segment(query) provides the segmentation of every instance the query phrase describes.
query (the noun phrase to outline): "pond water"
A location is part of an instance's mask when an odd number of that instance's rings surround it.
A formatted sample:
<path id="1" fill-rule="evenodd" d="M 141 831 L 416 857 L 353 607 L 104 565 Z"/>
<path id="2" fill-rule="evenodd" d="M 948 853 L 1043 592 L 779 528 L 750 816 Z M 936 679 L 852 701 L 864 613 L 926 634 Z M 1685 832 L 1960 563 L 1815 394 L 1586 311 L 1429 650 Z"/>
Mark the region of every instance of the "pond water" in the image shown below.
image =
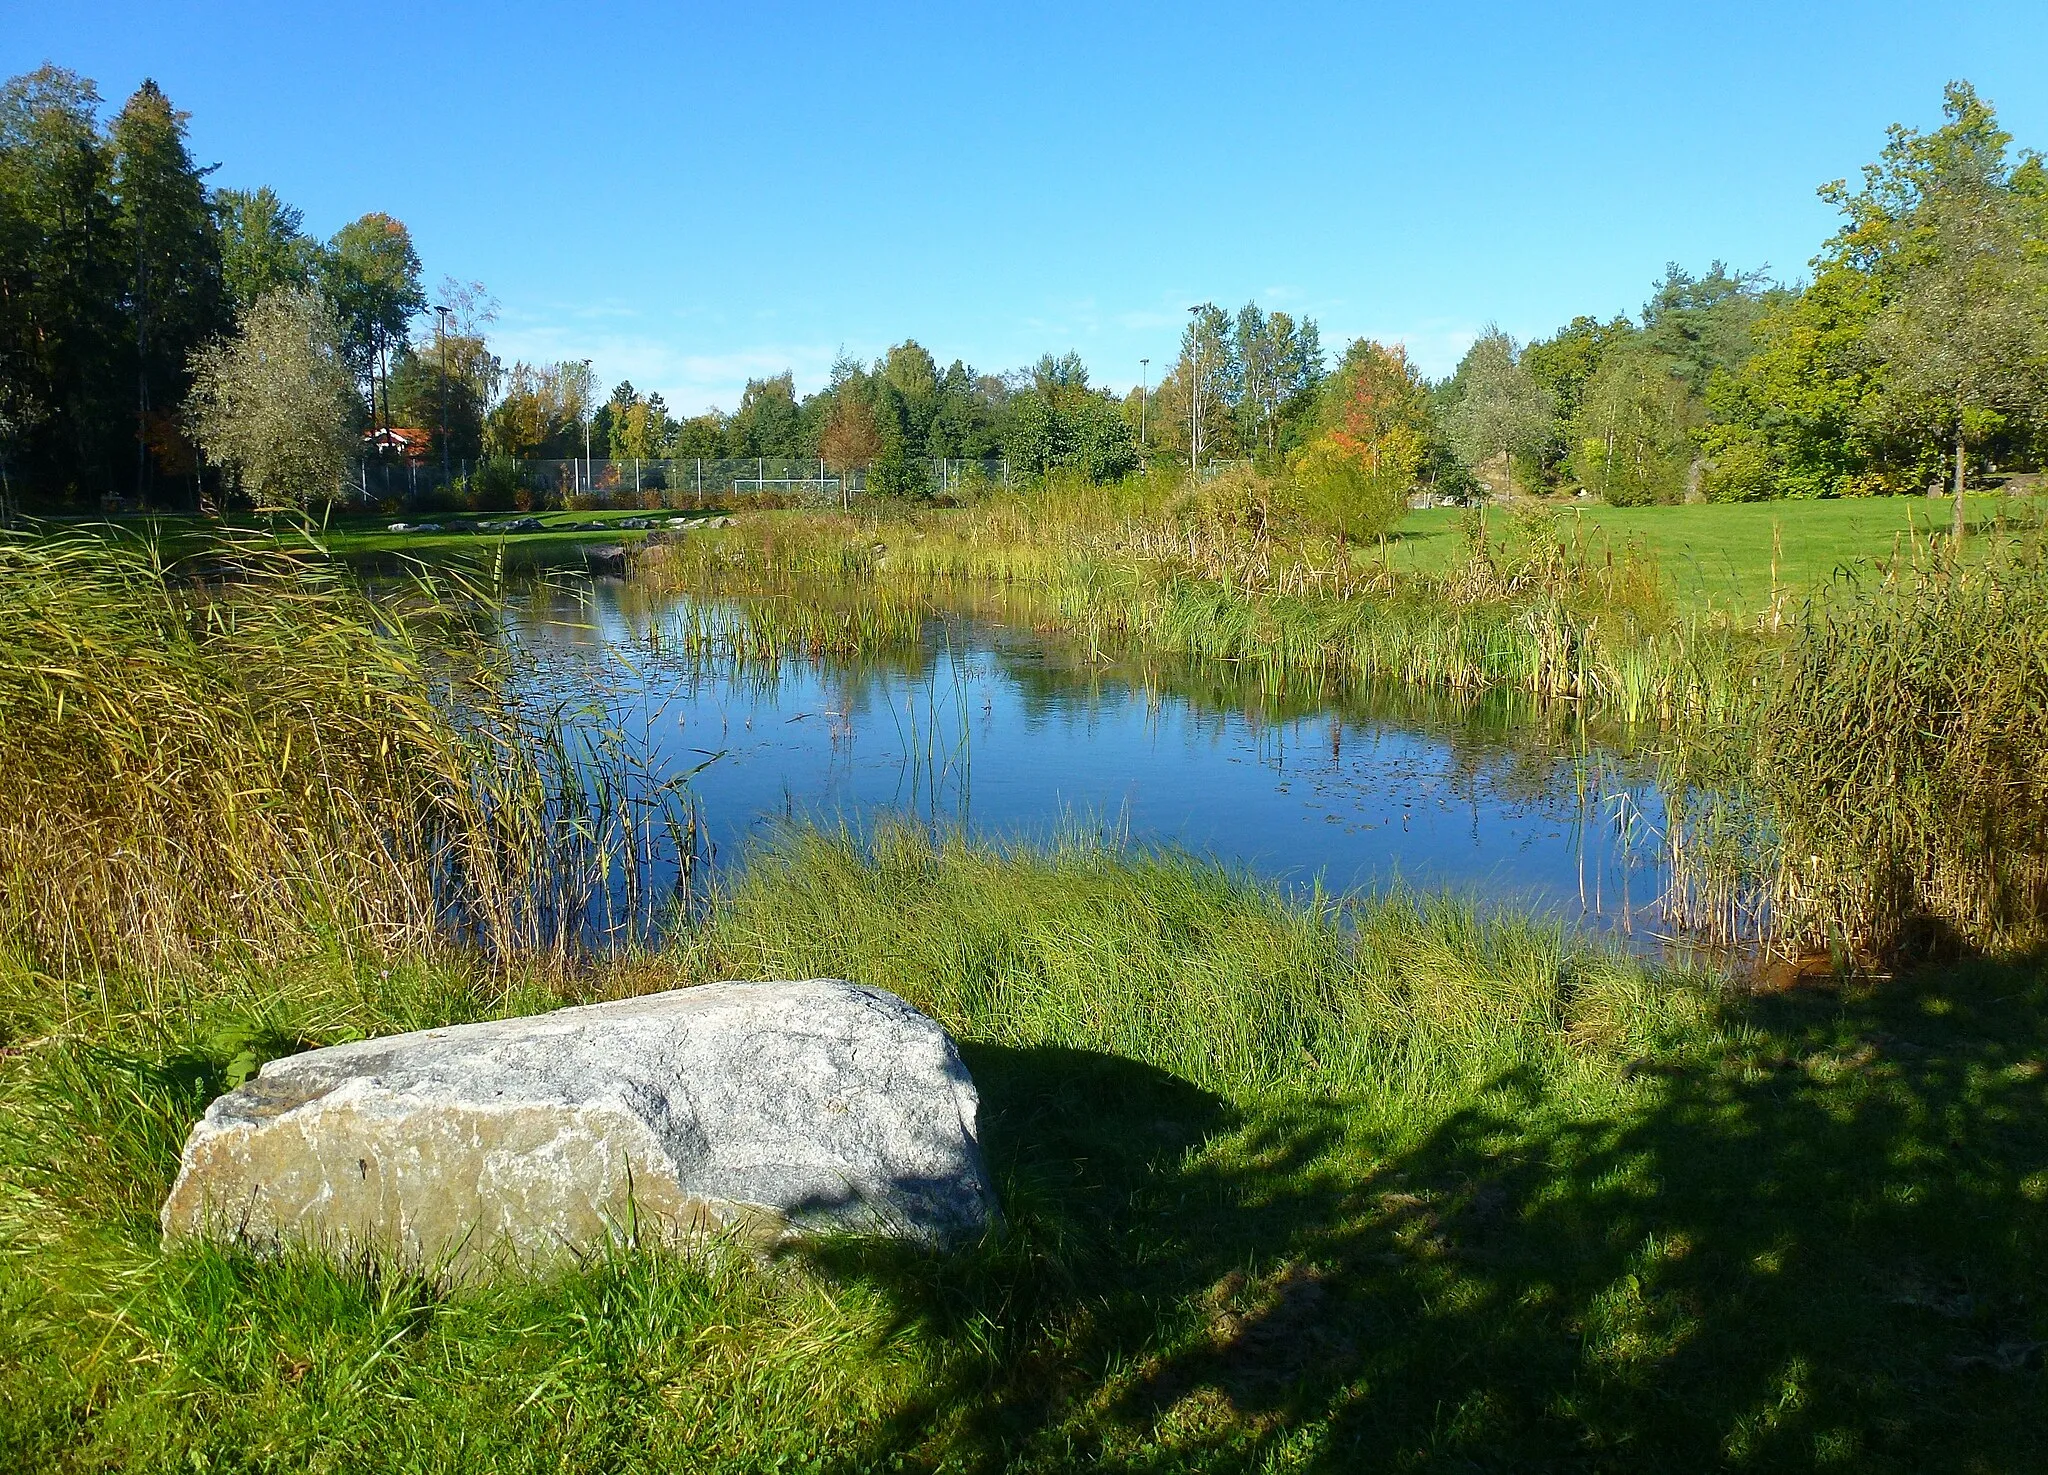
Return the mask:
<path id="1" fill-rule="evenodd" d="M 862 661 L 739 662 L 662 656 L 687 607 L 614 581 L 539 587 L 515 608 L 514 637 L 534 653 L 549 690 L 572 705 L 596 691 L 603 701 L 577 720 L 603 725 L 651 778 L 689 777 L 713 866 L 728 865 L 789 820 L 865 828 L 887 815 L 987 838 L 1045 840 L 1077 831 L 1184 849 L 1291 887 L 1346 891 L 1398 883 L 1460 891 L 1578 919 L 1649 941 L 1662 882 L 1656 843 L 1662 811 L 1648 769 L 1615 734 L 1599 740 L 1571 709 L 1503 696 L 1464 702 L 1409 690 L 1266 689 L 1256 675 L 1229 663 L 1126 658 L 1107 662 L 1022 628 L 959 612 L 935 616 L 917 647 Z"/>

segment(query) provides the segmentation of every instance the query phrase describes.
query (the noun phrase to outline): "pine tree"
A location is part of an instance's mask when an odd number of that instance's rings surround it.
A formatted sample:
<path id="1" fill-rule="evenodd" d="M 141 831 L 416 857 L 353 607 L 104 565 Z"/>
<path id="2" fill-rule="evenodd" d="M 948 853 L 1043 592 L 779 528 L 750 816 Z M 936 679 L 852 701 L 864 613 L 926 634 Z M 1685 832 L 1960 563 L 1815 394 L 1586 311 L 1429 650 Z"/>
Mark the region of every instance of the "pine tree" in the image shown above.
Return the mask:
<path id="1" fill-rule="evenodd" d="M 100 99 L 92 83 L 67 70 L 47 66 L 0 86 L 0 452 L 11 487 L 24 476 L 52 491 L 105 488 L 111 468 L 106 431 L 118 402 L 122 279 L 109 239 L 113 218 L 108 158 L 95 121 Z"/>
<path id="2" fill-rule="evenodd" d="M 187 363 L 194 350 L 225 326 L 218 241 L 201 170 L 194 165 L 185 142 L 187 115 L 174 109 L 156 83 L 146 80 L 117 116 L 110 130 L 116 224 L 128 277 L 136 419 L 135 491 L 147 501 L 159 466 L 182 473 L 197 469 L 178 426 L 177 411 L 189 385 Z"/>

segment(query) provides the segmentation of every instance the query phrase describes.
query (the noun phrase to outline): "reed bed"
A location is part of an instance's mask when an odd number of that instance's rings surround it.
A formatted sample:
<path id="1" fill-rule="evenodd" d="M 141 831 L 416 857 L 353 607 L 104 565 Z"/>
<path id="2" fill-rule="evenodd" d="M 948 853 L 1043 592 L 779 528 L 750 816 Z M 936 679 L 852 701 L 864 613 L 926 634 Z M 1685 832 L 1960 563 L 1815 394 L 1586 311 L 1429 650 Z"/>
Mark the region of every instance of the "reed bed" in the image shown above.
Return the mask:
<path id="1" fill-rule="evenodd" d="M 1639 555 L 1593 557 L 1573 524 L 1555 516 L 1470 517 L 1464 555 L 1443 573 L 1396 572 L 1372 550 L 1291 527 L 1257 479 L 1228 479 L 1196 490 L 1167 478 L 1085 490 L 1056 479 L 1030 489 L 993 496 L 962 510 L 894 514 L 814 513 L 757 521 L 669 548 L 640 565 L 639 577 L 657 591 L 734 595 L 828 582 L 900 604 L 928 591 L 1023 587 L 1036 595 L 1037 623 L 1105 652 L 1122 643 L 1345 680 L 1387 680 L 1464 692 L 1504 689 L 1600 704 L 1629 722 L 1725 717 L 1736 690 L 1749 683 L 1762 645 L 1755 633 L 1672 611 L 1652 562 Z"/>
<path id="2" fill-rule="evenodd" d="M 508 648 L 490 635 L 488 598 L 422 578 L 374 600 L 335 564 L 252 537 L 175 568 L 145 546 L 74 536 L 0 541 L 0 938 L 53 973 L 114 966 L 159 970 L 230 950 L 275 957 L 326 943 L 395 954 L 453 941 L 498 956 L 563 955 L 577 945 L 626 827 L 650 821 L 578 729 L 518 704 Z"/>
<path id="3" fill-rule="evenodd" d="M 1939 556 L 1894 565 L 1878 584 L 1842 582 L 1814 596 L 1797 621 L 1775 678 L 1736 722 L 1673 744 L 1671 767 L 1686 796 L 1672 839 L 1681 915 L 1710 931 L 1738 933 L 1751 927 L 1785 950 L 1828 950 L 1872 961 L 1963 951 L 2017 953 L 2048 944 L 2048 573 L 2036 547 L 2021 547 L 1980 567 Z"/>

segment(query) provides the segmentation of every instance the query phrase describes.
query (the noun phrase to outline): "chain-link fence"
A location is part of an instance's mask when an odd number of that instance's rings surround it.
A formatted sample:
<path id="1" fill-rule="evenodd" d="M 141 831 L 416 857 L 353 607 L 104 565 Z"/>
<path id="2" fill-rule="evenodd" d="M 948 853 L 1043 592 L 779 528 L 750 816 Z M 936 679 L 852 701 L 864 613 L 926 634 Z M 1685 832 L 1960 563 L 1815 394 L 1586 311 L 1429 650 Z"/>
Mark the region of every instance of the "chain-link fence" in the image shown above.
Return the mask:
<path id="1" fill-rule="evenodd" d="M 814 457 L 521 459 L 505 457 L 451 462 L 445 476 L 441 464 L 378 456 L 354 464 L 346 479 L 346 499 L 359 505 L 393 510 L 433 507 L 573 509 L 701 507 L 735 499 L 790 505 L 849 505 L 883 480 L 868 468 L 839 470 Z M 936 459 L 918 459 L 893 470 L 892 490 L 913 495 L 959 495 L 979 487 L 1008 485 L 1010 464 L 1004 459 Z"/>

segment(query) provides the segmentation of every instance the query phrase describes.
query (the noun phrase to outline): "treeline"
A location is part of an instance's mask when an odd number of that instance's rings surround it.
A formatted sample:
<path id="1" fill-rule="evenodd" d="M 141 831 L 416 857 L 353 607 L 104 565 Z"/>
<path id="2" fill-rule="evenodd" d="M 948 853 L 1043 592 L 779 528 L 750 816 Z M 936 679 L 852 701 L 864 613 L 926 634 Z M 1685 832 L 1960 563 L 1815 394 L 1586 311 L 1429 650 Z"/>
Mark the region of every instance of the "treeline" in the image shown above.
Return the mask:
<path id="1" fill-rule="evenodd" d="M 1027 369 L 1002 375 L 980 373 L 957 358 L 942 371 L 929 351 L 913 340 L 895 346 L 870 366 L 845 357 L 834 365 L 827 388 L 799 399 L 791 374 L 749 381 L 735 413 L 710 412 L 678 422 L 667 417 L 657 396 L 644 399 L 625 383 L 597 413 L 598 444 L 618 456 L 817 457 L 841 465 L 873 465 L 868 485 L 892 488 L 905 479 L 897 470 L 927 458 L 1006 459 L 1026 473 L 1071 468 L 1103 481 L 1124 474 L 1153 455 L 1205 460 L 1284 455 L 1301 443 L 1317 414 L 1316 393 L 1326 375 L 1318 325 L 1278 312 L 1267 315 L 1253 302 L 1232 315 L 1206 303 L 1193 313 L 1181 361 L 1155 386 L 1135 386 L 1122 395 L 1090 383 L 1090 371 L 1077 354 L 1045 355 Z M 565 406 L 554 408 L 555 444 L 570 433 L 571 415 Z M 506 450 L 522 450 L 501 434 Z"/>
<path id="2" fill-rule="evenodd" d="M 230 490 L 256 501 L 332 496 L 348 459 L 368 452 L 469 468 L 499 457 L 803 457 L 866 470 L 869 489 L 914 494 L 931 488 L 930 460 L 1006 458 L 1014 475 L 1063 470 L 1109 481 L 1150 462 L 1255 461 L 1306 486 L 1339 525 L 1372 526 L 1420 488 L 1459 498 L 1504 491 L 1583 492 L 1616 504 L 1889 493 L 1962 486 L 1991 467 L 2039 466 L 2048 434 L 2048 169 L 2013 142 L 1967 83 L 1946 90 L 1944 125 L 1926 134 L 1898 126 L 1859 183 L 1824 188 L 1844 218 L 1798 287 L 1716 263 L 1700 276 L 1672 265 L 1638 316 L 1584 317 L 1527 346 L 1489 329 L 1443 382 L 1425 380 L 1399 346 L 1358 339 L 1329 365 L 1316 322 L 1258 308 L 1197 307 L 1157 381 L 1116 393 L 1071 352 L 1007 374 L 989 374 L 905 340 L 871 363 L 842 357 L 821 389 L 801 395 L 789 373 L 749 381 L 735 409 L 682 416 L 626 383 L 605 393 L 590 362 L 503 365 L 488 339 L 495 308 L 480 284 L 446 280 L 430 300 L 405 225 L 373 212 L 320 241 L 272 190 L 212 190 L 186 147 L 186 116 L 147 81 L 104 127 L 93 83 L 50 65 L 0 86 L 0 499 L 79 507 L 111 493 L 172 506 Z"/>
<path id="3" fill-rule="evenodd" d="M 1582 492 L 1618 505 L 1956 491 L 1995 468 L 2040 467 L 2048 445 L 2048 179 L 2040 154 L 2020 150 L 1967 82 L 1946 89 L 1943 125 L 1927 133 L 1898 126 L 1856 187 L 1839 180 L 1820 191 L 1844 216 L 1799 286 L 1716 262 L 1700 275 L 1671 264 L 1638 315 L 1580 316 L 1551 336 L 1522 346 L 1495 328 L 1482 334 L 1447 380 L 1427 382 L 1399 346 L 1357 340 L 1328 373 L 1317 324 L 1247 306 L 1233 316 L 1210 304 L 1196 309 L 1161 380 L 1121 396 L 1119 428 L 1073 354 L 1007 377 L 978 375 L 957 361 L 943 374 L 921 346 L 906 342 L 870 368 L 841 363 L 828 389 L 799 401 L 789 375 L 750 383 L 738 411 L 672 422 L 625 387 L 599 415 L 611 454 L 827 456 L 835 436 L 895 467 L 914 457 L 1006 455 L 1028 470 L 1070 465 L 1107 477 L 1140 460 L 1252 460 L 1320 475 L 1348 467 L 1351 494 L 1384 501 L 1392 483 L 1467 499 L 1491 491 Z"/>
<path id="4" fill-rule="evenodd" d="M 301 215 L 268 191 L 211 190 L 186 145 L 187 118 L 153 82 L 145 82 L 103 128 L 97 88 L 73 72 L 48 66 L 0 85 L 0 487 L 61 506 L 116 492 L 149 501 L 189 500 L 199 493 L 201 465 L 186 413 L 197 356 L 205 346 L 234 333 L 264 295 L 284 288 L 316 293 L 327 309 L 336 351 L 359 387 L 361 421 L 400 417 L 408 327 L 425 307 L 419 260 L 404 225 L 384 214 L 367 214 L 321 242 L 304 234 Z"/>
<path id="5" fill-rule="evenodd" d="M 1929 133 L 1898 127 L 1856 188 L 1841 180 L 1820 191 L 1842 211 L 1843 223 L 1812 262 L 1813 277 L 1796 289 L 1717 264 L 1702 277 L 1671 267 L 1637 320 L 1580 317 L 1551 338 L 1520 347 L 1496 330 L 1483 336 L 1434 396 L 1440 421 L 1463 460 L 1498 485 L 1584 489 L 1614 504 L 1817 497 L 1953 490 L 1994 467 L 2039 467 L 2048 443 L 2048 175 L 2038 152 L 2014 151 L 1992 110 L 1966 82 L 1946 89 L 1943 126 Z"/>
<path id="6" fill-rule="evenodd" d="M 1089 371 L 1076 354 L 1046 355 L 1028 369 L 1004 375 L 981 373 L 957 358 L 943 369 L 927 348 L 910 339 L 868 365 L 844 356 L 834 364 L 826 387 L 801 396 L 790 372 L 748 381 L 736 410 L 675 419 L 660 399 L 622 382 L 590 416 L 591 452 L 612 457 L 816 458 L 836 468 L 864 467 L 869 489 L 892 494 L 923 491 L 930 483 L 927 461 L 1007 459 L 1020 475 L 1072 468 L 1100 481 L 1121 477 L 1140 465 L 1139 429 L 1115 394 L 1090 384 Z M 486 436 L 494 451 L 519 456 L 583 454 L 583 443 L 572 365 L 535 370 L 520 366 L 490 420 Z"/>

